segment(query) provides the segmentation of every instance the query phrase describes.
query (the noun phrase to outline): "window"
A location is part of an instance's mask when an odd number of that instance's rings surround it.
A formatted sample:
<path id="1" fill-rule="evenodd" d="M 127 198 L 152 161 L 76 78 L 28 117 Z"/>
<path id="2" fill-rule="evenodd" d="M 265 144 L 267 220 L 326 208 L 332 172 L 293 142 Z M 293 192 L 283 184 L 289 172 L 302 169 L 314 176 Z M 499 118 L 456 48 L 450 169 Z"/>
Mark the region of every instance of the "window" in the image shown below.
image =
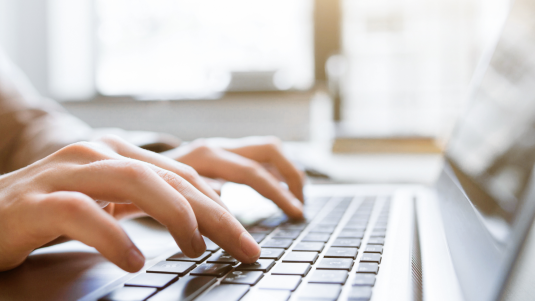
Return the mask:
<path id="1" fill-rule="evenodd" d="M 167 95 L 171 98 L 188 98 L 205 97 L 224 90 L 240 90 L 246 88 L 253 90 L 267 90 L 308 89 L 313 83 L 312 0 L 306 0 L 127 0 L 97 0 L 96 4 L 97 28 L 96 88 L 103 95 L 134 95 L 144 97 Z"/>

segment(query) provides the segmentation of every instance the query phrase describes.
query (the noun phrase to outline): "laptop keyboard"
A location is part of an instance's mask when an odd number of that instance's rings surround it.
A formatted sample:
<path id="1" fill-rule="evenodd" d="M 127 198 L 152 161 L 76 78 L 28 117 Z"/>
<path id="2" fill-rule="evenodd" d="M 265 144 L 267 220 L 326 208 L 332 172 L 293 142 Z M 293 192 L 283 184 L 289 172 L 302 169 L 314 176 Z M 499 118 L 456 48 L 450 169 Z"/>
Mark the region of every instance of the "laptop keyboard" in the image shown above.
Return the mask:
<path id="1" fill-rule="evenodd" d="M 385 197 L 384 202 L 378 202 L 376 197 L 334 197 L 308 199 L 305 209 L 306 220 L 301 222 L 292 222 L 284 215 L 269 218 L 247 229 L 261 247 L 260 259 L 252 264 L 244 264 L 240 263 L 214 243 L 205 237 L 207 250 L 203 255 L 196 258 L 189 258 L 179 252 L 149 268 L 98 300 L 199 300 L 203 301 L 272 300 L 338 300 L 343 289 L 348 291 L 347 300 L 370 301 L 381 262 L 389 215 L 390 200 Z M 373 224 L 369 223 L 373 215 Z"/>

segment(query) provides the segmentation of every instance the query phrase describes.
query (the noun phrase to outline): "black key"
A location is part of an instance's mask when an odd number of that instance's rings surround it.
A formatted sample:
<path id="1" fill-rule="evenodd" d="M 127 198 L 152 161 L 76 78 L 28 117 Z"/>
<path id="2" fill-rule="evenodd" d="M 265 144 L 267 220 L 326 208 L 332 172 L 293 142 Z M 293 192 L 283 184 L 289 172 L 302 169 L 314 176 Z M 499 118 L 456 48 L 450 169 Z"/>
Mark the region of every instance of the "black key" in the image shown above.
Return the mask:
<path id="1" fill-rule="evenodd" d="M 347 225 L 341 230 L 344 231 L 365 231 L 366 229 L 366 225 Z"/>
<path id="2" fill-rule="evenodd" d="M 377 274 L 379 267 L 377 263 L 360 263 L 357 270 L 358 273 L 370 273 Z"/>
<path id="3" fill-rule="evenodd" d="M 386 231 L 384 230 L 374 230 L 373 232 L 372 230 L 371 237 L 383 237 L 383 239 L 386 235 Z"/>
<path id="4" fill-rule="evenodd" d="M 285 251 L 284 249 L 268 248 L 262 248 L 261 250 L 260 259 L 273 259 L 277 260 L 281 258 Z"/>
<path id="5" fill-rule="evenodd" d="M 372 237 L 368 240 L 368 244 L 375 245 L 384 245 L 385 239 L 380 237 Z"/>
<path id="6" fill-rule="evenodd" d="M 308 272 L 309 272 L 311 268 L 310 264 L 304 263 L 288 263 L 282 262 L 284 263 L 280 263 L 274 267 L 271 273 L 273 275 L 293 275 L 306 276 Z"/>
<path id="7" fill-rule="evenodd" d="M 256 242 L 259 243 L 263 240 L 264 240 L 264 238 L 268 235 L 261 233 L 252 233 L 251 235 Z"/>
<path id="8" fill-rule="evenodd" d="M 322 251 L 324 247 L 324 243 L 320 242 L 300 242 L 295 245 L 293 249 L 295 251 L 309 251 L 320 252 Z"/>
<path id="9" fill-rule="evenodd" d="M 236 268 L 236 270 L 249 271 L 256 271 L 267 272 L 275 265 L 275 261 L 270 259 L 259 259 L 255 262 L 250 264 L 246 264 L 242 263 Z"/>
<path id="10" fill-rule="evenodd" d="M 249 285 L 242 285 L 224 284 L 222 285 L 216 286 L 205 294 L 200 297 L 195 301 L 219 301 L 223 300 L 228 301 L 238 301 L 249 291 L 250 287 Z"/>
<path id="11" fill-rule="evenodd" d="M 340 238 L 336 238 L 332 245 L 334 247 L 354 247 L 359 248 L 361 244 L 361 240 L 360 239 Z"/>
<path id="12" fill-rule="evenodd" d="M 381 261 L 381 254 L 375 253 L 363 253 L 363 254 L 360 260 L 362 261 L 360 262 L 371 262 L 380 263 Z"/>
<path id="13" fill-rule="evenodd" d="M 320 262 L 316 267 L 318 269 L 324 269 L 343 270 L 348 270 L 348 272 L 352 268 L 354 263 L 352 258 L 323 258 Z"/>
<path id="14" fill-rule="evenodd" d="M 376 224 L 373 229 L 375 230 L 379 230 L 386 231 L 387 227 L 387 225 L 385 224 Z"/>
<path id="15" fill-rule="evenodd" d="M 272 239 L 265 241 L 262 246 L 264 248 L 282 248 L 286 249 L 290 247 L 293 242 L 293 240 L 291 239 Z"/>
<path id="16" fill-rule="evenodd" d="M 201 255 L 201 256 L 194 258 L 190 258 L 188 257 L 180 251 L 179 252 L 173 255 L 166 260 L 171 261 L 180 261 L 193 262 L 200 263 L 204 261 L 206 259 L 211 256 L 212 253 L 210 252 L 206 252 Z"/>
<path id="17" fill-rule="evenodd" d="M 125 286 L 131 286 L 150 287 L 161 288 L 172 282 L 176 281 L 178 278 L 178 276 L 173 274 L 168 274 L 146 273 L 142 273 L 129 280 L 125 284 Z"/>
<path id="18" fill-rule="evenodd" d="M 294 262 L 311 263 L 311 264 L 315 263 L 315 262 L 319 256 L 317 252 L 290 252 L 284 257 L 282 261 L 285 262 Z"/>
<path id="19" fill-rule="evenodd" d="M 276 231 L 272 237 L 275 238 L 282 238 L 295 239 L 300 235 L 301 231 L 299 230 L 288 230 L 280 229 Z"/>
<path id="20" fill-rule="evenodd" d="M 328 249 L 324 257 L 344 258 L 351 258 L 355 259 L 359 250 L 356 248 L 346 248 L 332 247 Z"/>
<path id="21" fill-rule="evenodd" d="M 116 289 L 108 294 L 99 299 L 99 301 L 133 301 L 144 300 L 156 292 L 156 288 L 132 287 L 123 287 Z"/>
<path id="22" fill-rule="evenodd" d="M 202 238 L 204 239 L 206 246 L 206 250 L 211 252 L 215 252 L 219 250 L 220 248 L 220 247 L 208 238 L 204 237 Z"/>
<path id="23" fill-rule="evenodd" d="M 336 300 L 340 293 L 341 289 L 341 285 L 337 284 L 317 284 L 308 284 L 301 292 L 299 297 L 307 299 L 331 300 Z"/>
<path id="24" fill-rule="evenodd" d="M 149 301 L 158 301 L 181 300 L 191 300 L 200 294 L 216 282 L 216 277 L 200 276 L 185 276 L 180 278 L 180 280 L 175 282 L 152 297 Z"/>
<path id="25" fill-rule="evenodd" d="M 276 290 L 260 289 L 262 290 L 253 291 L 247 294 L 243 300 L 244 301 L 285 301 L 289 300 L 291 293 L 290 291 L 284 290 Z"/>
<path id="26" fill-rule="evenodd" d="M 348 276 L 348 272 L 343 270 L 315 270 L 308 282 L 311 283 L 319 283 L 340 284 L 344 284 L 346 281 Z"/>
<path id="27" fill-rule="evenodd" d="M 317 225 L 310 230 L 311 233 L 333 233 L 336 227 L 337 226 L 329 225 Z"/>
<path id="28" fill-rule="evenodd" d="M 382 254 L 383 252 L 383 246 L 377 245 L 367 245 L 365 249 L 365 252 L 372 253 L 378 253 Z"/>
<path id="29" fill-rule="evenodd" d="M 366 273 L 357 273 L 354 279 L 353 286 L 374 286 L 376 280 L 376 276 L 374 274 Z"/>
<path id="30" fill-rule="evenodd" d="M 326 233 L 310 233 L 303 237 L 302 241 L 322 242 L 326 242 L 329 240 L 330 236 L 330 234 Z"/>
<path id="31" fill-rule="evenodd" d="M 257 233 L 268 234 L 272 232 L 273 230 L 273 228 L 266 227 L 260 226 L 255 226 L 247 230 L 248 232 L 252 234 L 253 233 Z"/>
<path id="32" fill-rule="evenodd" d="M 348 298 L 348 300 L 355 301 L 366 301 L 371 299 L 372 292 L 372 288 L 368 286 L 355 286 L 351 288 Z"/>
<path id="33" fill-rule="evenodd" d="M 202 264 L 195 268 L 190 274 L 192 275 L 205 276 L 209 276 L 222 277 L 232 269 L 232 266 L 228 264 L 210 263 L 205 263 L 207 264 Z"/>
<path id="34" fill-rule="evenodd" d="M 355 238 L 362 239 L 364 236 L 364 231 L 343 231 L 339 233 L 338 238 Z"/>
<path id="35" fill-rule="evenodd" d="M 225 263 L 233 265 L 238 263 L 238 261 L 229 254 L 225 252 L 218 252 L 214 254 L 206 261 L 209 263 Z"/>
<path id="36" fill-rule="evenodd" d="M 185 275 L 187 273 L 195 267 L 195 263 L 191 262 L 167 261 L 163 261 L 156 264 L 146 271 L 149 273 L 160 273 L 177 274 L 181 276 Z"/>
<path id="37" fill-rule="evenodd" d="M 306 223 L 286 223 L 280 226 L 281 229 L 292 230 L 301 230 L 301 231 L 305 229 L 307 225 Z"/>
<path id="38" fill-rule="evenodd" d="M 263 221 L 259 224 L 261 226 L 270 227 L 274 228 L 287 221 L 288 221 L 288 217 L 285 215 L 279 215 L 281 216 L 272 217 Z"/>
<path id="39" fill-rule="evenodd" d="M 287 290 L 294 291 L 298 287 L 302 280 L 301 276 L 277 275 L 269 275 L 260 282 L 258 287 L 264 289 L 272 289 Z"/>
<path id="40" fill-rule="evenodd" d="M 227 284 L 240 284 L 255 285 L 263 276 L 263 272 L 257 271 L 234 271 L 230 273 L 222 280 L 222 282 L 220 283 Z"/>

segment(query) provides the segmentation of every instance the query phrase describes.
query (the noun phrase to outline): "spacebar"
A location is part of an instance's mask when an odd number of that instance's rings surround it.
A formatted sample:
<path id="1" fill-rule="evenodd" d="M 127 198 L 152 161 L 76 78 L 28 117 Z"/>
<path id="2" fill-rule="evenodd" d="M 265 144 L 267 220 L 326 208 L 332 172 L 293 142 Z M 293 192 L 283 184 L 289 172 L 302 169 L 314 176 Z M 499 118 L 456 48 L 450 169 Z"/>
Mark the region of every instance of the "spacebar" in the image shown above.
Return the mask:
<path id="1" fill-rule="evenodd" d="M 148 300 L 153 301 L 188 301 L 193 299 L 216 282 L 216 277 L 200 276 L 186 276 L 179 278 L 179 280 L 168 287 L 159 292 Z"/>

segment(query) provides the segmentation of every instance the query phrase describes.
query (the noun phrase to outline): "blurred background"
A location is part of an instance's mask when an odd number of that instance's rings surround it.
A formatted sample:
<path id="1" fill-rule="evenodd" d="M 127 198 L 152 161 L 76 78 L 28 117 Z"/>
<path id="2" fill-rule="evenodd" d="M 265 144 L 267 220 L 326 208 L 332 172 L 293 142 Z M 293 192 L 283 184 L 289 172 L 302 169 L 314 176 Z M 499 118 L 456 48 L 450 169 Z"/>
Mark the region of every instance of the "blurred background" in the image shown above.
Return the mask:
<path id="1" fill-rule="evenodd" d="M 42 94 L 60 101 L 73 114 L 95 127 L 118 127 L 130 130 L 150 130 L 174 134 L 185 140 L 215 136 L 276 135 L 287 141 L 308 141 L 321 134 L 332 137 L 338 127 L 358 137 L 428 137 L 441 139 L 447 136 L 457 116 L 462 112 L 471 78 L 485 50 L 497 36 L 510 3 L 506 0 L 160 0 L 0 0 L 0 46 L 26 73 Z"/>

